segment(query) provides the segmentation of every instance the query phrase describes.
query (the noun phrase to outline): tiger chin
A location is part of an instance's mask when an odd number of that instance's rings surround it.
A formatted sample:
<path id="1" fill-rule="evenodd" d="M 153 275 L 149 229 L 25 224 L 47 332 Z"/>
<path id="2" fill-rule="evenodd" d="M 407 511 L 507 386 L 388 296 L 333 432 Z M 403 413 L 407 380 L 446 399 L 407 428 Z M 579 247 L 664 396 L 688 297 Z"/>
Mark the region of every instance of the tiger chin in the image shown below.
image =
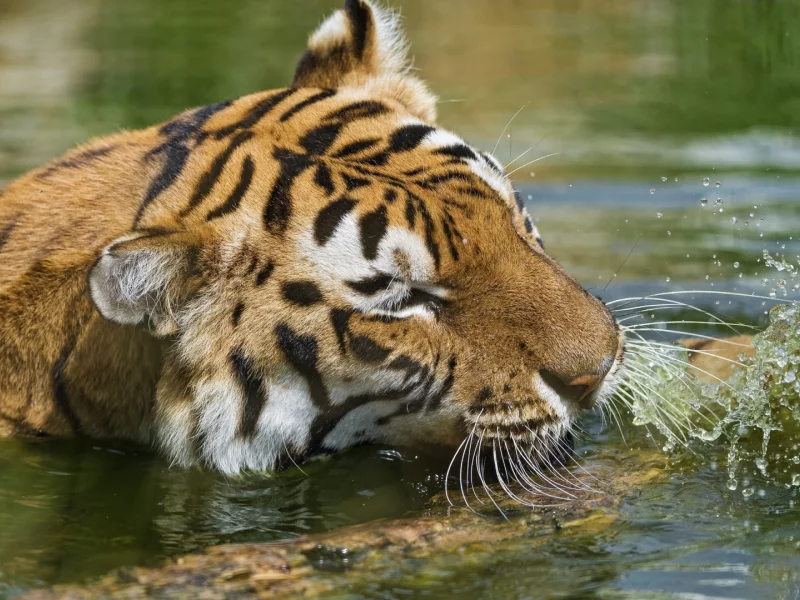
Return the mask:
<path id="1" fill-rule="evenodd" d="M 498 160 L 436 125 L 436 98 L 410 70 L 396 16 L 366 0 L 349 0 L 310 36 L 290 86 L 190 110 L 161 125 L 96 139 L 14 182 L 0 195 L 0 435 L 123 438 L 157 447 L 174 465 L 200 465 L 229 474 L 250 470 L 267 470 L 364 443 L 456 450 L 469 435 L 542 453 L 559 447 L 580 410 L 602 402 L 614 391 L 623 362 L 623 336 L 610 312 L 546 254 L 537 231 Z"/>

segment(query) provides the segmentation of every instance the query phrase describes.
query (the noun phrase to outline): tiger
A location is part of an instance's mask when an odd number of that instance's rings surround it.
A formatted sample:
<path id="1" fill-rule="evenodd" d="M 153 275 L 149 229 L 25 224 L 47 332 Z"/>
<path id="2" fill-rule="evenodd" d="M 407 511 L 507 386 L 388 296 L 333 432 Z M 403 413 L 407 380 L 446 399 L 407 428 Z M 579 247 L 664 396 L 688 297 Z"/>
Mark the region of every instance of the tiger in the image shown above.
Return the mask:
<path id="1" fill-rule="evenodd" d="M 198 467 L 230 475 L 250 471 L 273 471 L 358 445 L 377 444 L 435 452 L 458 448 L 470 433 L 478 432 L 483 445 L 507 443 L 540 454 L 565 444 L 581 411 L 606 402 L 619 384 L 624 362 L 624 336 L 612 313 L 547 254 L 538 231 L 500 161 L 437 124 L 437 98 L 411 68 L 398 14 L 369 0 L 348 0 L 310 35 L 289 86 L 188 110 L 162 124 L 94 139 L 10 183 L 0 197 L 0 433 L 4 436 L 128 440 L 154 449 L 176 468 Z"/>

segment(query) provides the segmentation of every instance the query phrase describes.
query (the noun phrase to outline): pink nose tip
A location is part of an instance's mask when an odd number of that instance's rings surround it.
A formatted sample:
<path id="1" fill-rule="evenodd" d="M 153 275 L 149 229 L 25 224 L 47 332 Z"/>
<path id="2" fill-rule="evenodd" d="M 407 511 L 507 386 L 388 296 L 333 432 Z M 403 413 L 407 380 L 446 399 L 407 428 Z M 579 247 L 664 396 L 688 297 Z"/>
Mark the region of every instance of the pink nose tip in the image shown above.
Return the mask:
<path id="1" fill-rule="evenodd" d="M 592 394 L 604 380 L 614 364 L 614 356 L 609 356 L 602 360 L 598 368 L 595 372 L 582 375 L 570 380 L 563 378 L 548 370 L 541 370 L 540 373 L 544 380 L 562 396 L 576 402 L 580 408 L 590 409 L 594 406 L 595 398 Z"/>
<path id="2" fill-rule="evenodd" d="M 606 372 L 602 375 L 587 375 L 581 376 L 571 381 L 567 385 L 577 394 L 576 399 L 580 407 L 586 409 L 592 408 L 594 404 L 593 400 L 587 397 L 597 388 L 604 378 Z"/>

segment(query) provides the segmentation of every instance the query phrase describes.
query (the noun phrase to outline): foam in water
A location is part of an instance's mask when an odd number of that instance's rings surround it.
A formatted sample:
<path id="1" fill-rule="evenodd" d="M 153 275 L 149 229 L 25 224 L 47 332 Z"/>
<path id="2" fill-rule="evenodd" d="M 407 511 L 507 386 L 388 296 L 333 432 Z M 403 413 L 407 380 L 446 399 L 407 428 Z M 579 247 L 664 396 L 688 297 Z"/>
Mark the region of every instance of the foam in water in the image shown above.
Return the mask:
<path id="1" fill-rule="evenodd" d="M 727 381 L 705 384 L 690 375 L 687 351 L 680 347 L 668 348 L 661 346 L 635 353 L 631 360 L 627 388 L 622 392 L 636 424 L 656 427 L 666 438 L 665 450 L 715 442 L 727 445 L 729 489 L 738 489 L 738 479 L 757 473 L 787 487 L 800 487 L 800 306 L 794 303 L 774 307 L 769 314 L 769 327 L 753 337 L 754 355 L 739 355 L 740 365 Z M 770 265 L 782 272 L 787 269 L 785 261 L 775 261 Z"/>

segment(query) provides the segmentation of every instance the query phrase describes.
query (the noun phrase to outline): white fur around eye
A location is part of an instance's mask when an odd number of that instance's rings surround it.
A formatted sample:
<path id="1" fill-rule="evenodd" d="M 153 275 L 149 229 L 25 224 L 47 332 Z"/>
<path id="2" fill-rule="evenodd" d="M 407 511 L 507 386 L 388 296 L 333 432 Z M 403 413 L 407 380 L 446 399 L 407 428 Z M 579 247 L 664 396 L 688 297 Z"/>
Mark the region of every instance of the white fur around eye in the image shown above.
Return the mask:
<path id="1" fill-rule="evenodd" d="M 373 266 L 378 270 L 398 278 L 406 278 L 416 282 L 424 282 L 430 280 L 434 272 L 434 266 L 433 259 L 421 237 L 405 228 L 399 227 L 389 227 L 379 245 L 378 254 Z M 404 273 L 403 265 L 398 264 L 398 253 L 402 253 L 405 258 L 408 272 Z"/>

